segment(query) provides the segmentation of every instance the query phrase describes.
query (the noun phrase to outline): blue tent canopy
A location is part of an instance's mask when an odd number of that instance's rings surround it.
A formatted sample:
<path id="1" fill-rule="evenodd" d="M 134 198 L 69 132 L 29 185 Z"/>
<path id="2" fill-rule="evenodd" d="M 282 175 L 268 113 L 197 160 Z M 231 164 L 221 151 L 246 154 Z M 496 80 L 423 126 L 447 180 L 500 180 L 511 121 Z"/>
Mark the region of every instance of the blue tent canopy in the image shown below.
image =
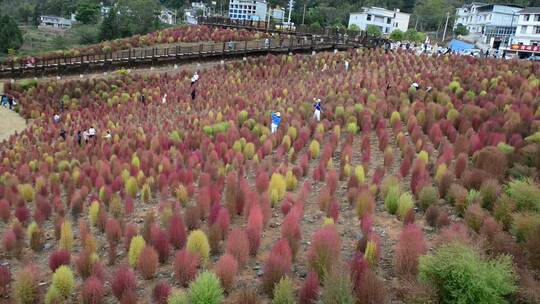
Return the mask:
<path id="1" fill-rule="evenodd" d="M 455 51 L 459 52 L 468 49 L 472 49 L 476 47 L 472 44 L 467 43 L 459 40 L 453 39 L 452 39 L 449 44 L 449 48 L 453 51 Z"/>

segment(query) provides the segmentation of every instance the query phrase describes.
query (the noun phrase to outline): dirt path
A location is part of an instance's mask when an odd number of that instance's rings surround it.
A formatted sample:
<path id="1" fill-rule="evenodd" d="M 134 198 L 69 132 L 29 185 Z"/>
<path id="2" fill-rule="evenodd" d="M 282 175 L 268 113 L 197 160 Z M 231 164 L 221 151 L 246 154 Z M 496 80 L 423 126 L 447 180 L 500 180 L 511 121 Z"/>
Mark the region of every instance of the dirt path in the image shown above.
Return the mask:
<path id="1" fill-rule="evenodd" d="M 20 116 L 15 112 L 8 109 L 4 107 L 0 107 L 0 141 L 3 141 L 7 139 L 12 135 L 19 132 L 23 131 L 26 127 L 26 121 Z"/>

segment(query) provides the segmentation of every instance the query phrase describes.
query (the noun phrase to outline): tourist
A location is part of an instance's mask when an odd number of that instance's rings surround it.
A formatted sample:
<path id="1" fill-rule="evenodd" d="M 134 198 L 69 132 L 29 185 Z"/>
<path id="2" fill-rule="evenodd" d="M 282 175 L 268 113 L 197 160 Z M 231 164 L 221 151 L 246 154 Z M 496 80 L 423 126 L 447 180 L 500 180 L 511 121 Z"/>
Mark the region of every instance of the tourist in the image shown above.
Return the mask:
<path id="1" fill-rule="evenodd" d="M 54 123 L 59 123 L 60 121 L 60 115 L 56 113 L 53 115 L 53 119 Z"/>
<path id="2" fill-rule="evenodd" d="M 6 107 L 8 103 L 8 96 L 6 95 L 2 95 L 1 98 L 1 102 L 2 106 Z"/>
<path id="3" fill-rule="evenodd" d="M 313 118 L 320 122 L 321 116 L 321 99 L 317 98 L 314 98 L 315 103 L 314 106 L 314 113 Z"/>
<path id="4" fill-rule="evenodd" d="M 9 96 L 8 98 L 9 110 L 13 110 L 14 105 L 16 105 L 16 104 L 15 100 L 13 96 Z"/>
<path id="5" fill-rule="evenodd" d="M 410 88 L 415 88 L 413 89 L 419 90 L 420 88 L 419 84 L 415 82 L 411 84 Z"/>
<path id="6" fill-rule="evenodd" d="M 110 130 L 107 130 L 106 135 L 104 137 L 105 139 L 110 140 L 112 137 Z"/>
<path id="7" fill-rule="evenodd" d="M 277 132 L 277 129 L 279 125 L 281 122 L 281 116 L 280 112 L 275 112 L 277 113 L 272 113 L 271 118 L 272 118 L 271 129 L 271 133 L 273 134 Z"/>
<path id="8" fill-rule="evenodd" d="M 88 138 L 93 138 L 96 136 L 96 132 L 97 133 L 95 128 L 94 127 L 93 125 L 89 130 L 88 128 Z"/>
<path id="9" fill-rule="evenodd" d="M 270 45 L 270 40 L 267 38 L 266 37 L 264 44 L 265 42 L 265 46 L 267 49 Z"/>
<path id="10" fill-rule="evenodd" d="M 81 146 L 82 142 L 82 135 L 80 130 L 77 131 L 77 135 L 76 137 L 78 145 Z"/>
<path id="11" fill-rule="evenodd" d="M 66 138 L 66 131 L 63 129 L 62 128 L 60 132 L 60 136 L 65 142 Z"/>
<path id="12" fill-rule="evenodd" d="M 162 104 L 166 104 L 167 100 L 167 93 L 165 93 L 162 98 Z"/>
<path id="13" fill-rule="evenodd" d="M 143 104 L 145 104 L 145 96 L 146 95 L 142 94 L 140 96 L 140 102 Z"/>
<path id="14" fill-rule="evenodd" d="M 195 72 L 191 79 L 191 86 L 192 86 L 199 80 L 199 76 L 197 72 Z"/>
<path id="15" fill-rule="evenodd" d="M 197 89 L 193 88 L 191 94 L 192 101 L 194 101 L 196 97 L 196 90 Z"/>
<path id="16" fill-rule="evenodd" d="M 88 143 L 89 137 L 89 132 L 86 130 L 85 130 L 82 135 L 83 135 L 83 140 L 84 138 L 85 143 Z"/>
<path id="17" fill-rule="evenodd" d="M 328 65 L 325 63 L 321 71 L 324 72 L 328 69 Z"/>
<path id="18" fill-rule="evenodd" d="M 349 66 L 349 61 L 345 60 L 344 64 L 345 66 L 345 72 L 348 72 Z"/>

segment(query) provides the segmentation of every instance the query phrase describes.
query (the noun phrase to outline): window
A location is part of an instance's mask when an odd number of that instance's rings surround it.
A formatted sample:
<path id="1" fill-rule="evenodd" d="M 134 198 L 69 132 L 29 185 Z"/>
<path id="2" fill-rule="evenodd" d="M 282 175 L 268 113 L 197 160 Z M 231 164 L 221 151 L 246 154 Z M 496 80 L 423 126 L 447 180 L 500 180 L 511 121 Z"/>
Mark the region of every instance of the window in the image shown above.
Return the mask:
<path id="1" fill-rule="evenodd" d="M 536 14 L 535 16 L 534 14 L 534 20 L 535 22 L 539 22 L 540 20 L 540 15 Z"/>
<path id="2" fill-rule="evenodd" d="M 387 22 L 385 23 L 390 24 L 391 24 L 391 18 L 387 18 Z"/>
<path id="3" fill-rule="evenodd" d="M 534 29 L 534 33 L 536 34 L 540 34 L 540 26 L 535 26 Z"/>
<path id="4" fill-rule="evenodd" d="M 524 21 L 529 21 L 530 18 L 530 14 L 525 14 L 524 17 Z"/>
<path id="5" fill-rule="evenodd" d="M 389 33 L 390 28 L 386 27 L 385 29 L 385 33 Z"/>
<path id="6" fill-rule="evenodd" d="M 372 16 L 368 14 L 367 17 L 367 21 L 371 21 L 372 20 Z"/>
<path id="7" fill-rule="evenodd" d="M 519 33 L 524 34 L 527 32 L 527 26 L 522 26 L 521 28 L 521 32 Z"/>
<path id="8" fill-rule="evenodd" d="M 396 21 L 394 24 L 395 29 L 396 28 L 398 27 L 398 23 Z"/>

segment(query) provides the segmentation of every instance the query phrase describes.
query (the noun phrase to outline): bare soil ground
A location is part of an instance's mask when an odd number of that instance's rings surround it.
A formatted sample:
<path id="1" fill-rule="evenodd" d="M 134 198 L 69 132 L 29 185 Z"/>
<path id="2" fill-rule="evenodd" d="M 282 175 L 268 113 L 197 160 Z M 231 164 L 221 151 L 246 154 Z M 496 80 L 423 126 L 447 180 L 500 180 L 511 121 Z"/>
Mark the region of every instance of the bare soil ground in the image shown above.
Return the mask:
<path id="1" fill-rule="evenodd" d="M 19 132 L 23 131 L 26 127 L 26 120 L 24 119 L 15 112 L 8 109 L 4 107 L 0 107 L 0 141 L 3 141 L 7 139 L 12 135 Z"/>

